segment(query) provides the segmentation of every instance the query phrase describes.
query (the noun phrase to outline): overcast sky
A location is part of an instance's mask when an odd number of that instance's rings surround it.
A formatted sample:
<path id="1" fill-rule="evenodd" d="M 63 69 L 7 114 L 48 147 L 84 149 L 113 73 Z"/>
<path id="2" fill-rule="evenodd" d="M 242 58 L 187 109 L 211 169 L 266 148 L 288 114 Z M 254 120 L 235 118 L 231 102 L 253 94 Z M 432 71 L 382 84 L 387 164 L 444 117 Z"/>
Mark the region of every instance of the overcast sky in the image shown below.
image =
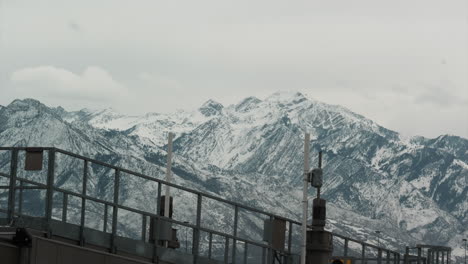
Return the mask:
<path id="1" fill-rule="evenodd" d="M 327 103 L 342 105 L 404 135 L 419 135 L 434 137 L 443 134 L 453 134 L 468 138 L 468 0 L 325 0 L 315 1 L 235 0 L 231 1 L 125 0 L 79 0 L 0 0 L 0 104 L 6 105 L 16 98 L 36 98 L 51 106 L 61 105 L 67 109 L 111 107 L 124 113 L 169 112 L 174 110 L 196 108 L 210 97 L 226 105 L 252 95 L 262 98 L 278 90 L 298 90 Z"/>

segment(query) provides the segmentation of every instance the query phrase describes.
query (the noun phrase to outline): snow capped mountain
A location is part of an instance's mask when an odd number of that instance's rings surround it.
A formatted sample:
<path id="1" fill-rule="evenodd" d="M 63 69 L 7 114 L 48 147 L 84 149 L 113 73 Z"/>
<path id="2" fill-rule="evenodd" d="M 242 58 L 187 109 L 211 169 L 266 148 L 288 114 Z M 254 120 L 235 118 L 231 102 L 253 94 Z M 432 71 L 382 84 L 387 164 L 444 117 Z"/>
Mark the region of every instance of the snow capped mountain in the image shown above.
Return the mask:
<path id="1" fill-rule="evenodd" d="M 254 97 L 249 97 L 234 105 L 225 106 L 211 99 L 194 111 L 180 111 L 170 114 L 151 113 L 140 116 L 128 116 L 109 109 L 96 111 L 88 110 L 69 112 L 61 108 L 50 108 L 34 100 L 17 100 L 5 107 L 0 107 L 0 145 L 55 146 L 89 156 L 107 157 L 105 161 L 114 163 L 161 178 L 168 130 L 177 134 L 174 143 L 176 178 L 179 183 L 262 208 L 296 219 L 300 218 L 301 180 L 303 157 L 303 136 L 305 132 L 311 133 L 311 165 L 317 164 L 317 152 L 322 149 L 324 157 L 325 184 L 322 195 L 329 201 L 328 228 L 372 242 L 376 239 L 372 230 L 383 230 L 383 239 L 391 245 L 420 243 L 449 245 L 456 248 L 460 247 L 458 241 L 468 235 L 468 139 L 452 136 L 443 136 L 433 139 L 418 137 L 404 139 L 396 132 L 383 128 L 374 122 L 343 107 L 322 103 L 296 92 L 278 92 L 262 100 Z M 127 196 L 129 203 L 137 203 L 129 189 Z M 149 192 L 155 191 L 142 186 Z"/>

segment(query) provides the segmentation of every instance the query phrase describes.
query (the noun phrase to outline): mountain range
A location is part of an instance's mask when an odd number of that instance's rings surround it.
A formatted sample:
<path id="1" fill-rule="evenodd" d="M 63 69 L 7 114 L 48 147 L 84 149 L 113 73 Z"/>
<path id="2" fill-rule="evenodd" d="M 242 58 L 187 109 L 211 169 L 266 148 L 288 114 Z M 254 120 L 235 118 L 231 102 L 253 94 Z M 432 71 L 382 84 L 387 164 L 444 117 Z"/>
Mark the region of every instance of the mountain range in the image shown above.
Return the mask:
<path id="1" fill-rule="evenodd" d="M 320 102 L 298 92 L 277 92 L 262 100 L 254 97 L 248 97 L 236 104 L 225 106 L 213 100 L 209 100 L 195 110 L 182 110 L 167 114 L 153 113 L 142 115 L 125 115 L 111 109 L 68 111 L 60 107 L 49 107 L 34 99 L 16 100 L 6 106 L 0 106 L 0 146 L 53 146 L 160 178 L 164 177 L 168 130 L 174 133 L 174 174 L 176 183 L 295 219 L 300 220 L 301 212 L 304 132 L 311 133 L 310 164 L 316 167 L 319 150 L 323 152 L 324 185 L 322 195 L 328 202 L 327 229 L 373 243 L 377 243 L 376 230 L 382 231 L 380 241 L 392 248 L 403 250 L 402 245 L 413 245 L 417 243 L 447 245 L 454 248 L 453 256 L 463 256 L 460 240 L 468 236 L 468 139 L 445 134 L 433 139 L 421 137 L 405 137 L 343 107 Z M 153 211 L 155 185 L 129 177 L 122 194 L 123 203 Z M 97 197 L 111 197 L 112 173 L 96 167 L 92 169 L 90 192 Z M 63 159 L 63 166 L 57 170 L 57 184 L 72 189 L 80 187 L 80 174 L 71 172 L 77 161 Z M 175 217 L 185 221 L 193 221 L 195 199 L 188 194 L 175 192 Z M 229 230 L 233 212 L 213 205 L 207 214 L 206 223 L 222 230 Z M 240 235 L 261 239 L 261 223 L 257 217 L 245 216 L 239 224 L 245 226 Z M 99 214 L 103 209 L 90 207 L 89 226 L 102 225 Z M 124 233 L 138 232 L 129 227 L 132 217 L 128 213 L 128 220 L 123 220 L 121 226 Z M 6 156 L 0 152 L 0 170 L 7 169 Z M 316 193 L 311 189 L 308 197 L 313 197 Z M 31 198 L 29 207 L 35 208 Z"/>

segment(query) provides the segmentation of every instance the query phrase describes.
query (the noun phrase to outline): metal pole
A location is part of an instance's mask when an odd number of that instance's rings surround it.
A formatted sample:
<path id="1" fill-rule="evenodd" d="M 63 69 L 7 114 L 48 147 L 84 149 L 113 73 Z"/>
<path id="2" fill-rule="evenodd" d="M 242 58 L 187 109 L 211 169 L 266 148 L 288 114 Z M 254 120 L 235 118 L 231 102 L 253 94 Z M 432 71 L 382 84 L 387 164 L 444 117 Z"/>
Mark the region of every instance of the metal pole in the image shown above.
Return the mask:
<path id="1" fill-rule="evenodd" d="M 143 214 L 142 215 L 142 228 L 141 233 L 142 231 L 141 235 L 143 243 L 144 242 L 146 242 L 146 236 L 147 220 L 147 216 Z"/>
<path id="2" fill-rule="evenodd" d="M 9 193 L 8 202 L 8 212 L 7 216 L 9 223 L 11 223 L 14 217 L 15 211 L 15 198 L 17 170 L 18 156 L 18 151 L 17 149 L 13 149 L 12 151 L 11 149 L 10 171 Z"/>
<path id="3" fill-rule="evenodd" d="M 229 251 L 229 238 L 227 237 L 225 237 L 225 246 L 224 259 L 224 263 L 228 264 L 226 263 L 228 263 Z"/>
<path id="4" fill-rule="evenodd" d="M 188 228 L 190 227 L 185 226 L 185 244 L 186 252 L 188 252 Z M 189 224 L 189 222 L 187 221 L 182 222 L 185 224 Z M 211 233 L 210 234 L 211 236 Z"/>
<path id="5" fill-rule="evenodd" d="M 404 259 L 404 263 L 407 264 L 409 263 L 408 258 L 409 260 L 409 255 L 410 251 L 408 250 L 410 250 L 408 246 L 406 246 L 405 251 Z"/>
<path id="6" fill-rule="evenodd" d="M 382 263 L 382 249 L 380 248 L 378 248 L 378 256 L 377 263 L 380 264 Z"/>
<path id="7" fill-rule="evenodd" d="M 20 187 L 19 196 L 18 213 L 21 214 L 22 212 L 23 196 L 23 192 L 24 182 L 22 181 L 20 181 Z"/>
<path id="8" fill-rule="evenodd" d="M 167 159 L 166 174 L 166 178 L 165 180 L 170 183 L 172 179 L 171 166 L 172 168 L 172 144 L 173 136 L 172 132 L 170 132 L 168 138 L 168 152 Z M 165 202 L 164 215 L 165 217 L 169 217 L 170 199 L 170 186 L 166 185 L 165 188 Z"/>
<path id="9" fill-rule="evenodd" d="M 377 233 L 378 245 L 379 249 L 381 247 L 380 242 L 380 236 L 381 232 L 382 231 L 378 230 L 374 232 Z"/>
<path id="10" fill-rule="evenodd" d="M 236 262 L 236 256 L 237 240 L 236 240 L 238 224 L 238 207 L 239 206 L 235 205 L 234 220 L 233 237 L 234 235 L 233 241 L 232 258 L 232 263 L 235 264 Z"/>
<path id="11" fill-rule="evenodd" d="M 210 231 L 209 236 L 209 244 L 208 255 L 208 259 L 211 259 L 212 247 L 212 235 L 213 235 Z"/>
<path id="12" fill-rule="evenodd" d="M 322 152 L 320 149 L 319 153 L 318 168 L 320 168 L 321 170 L 322 166 Z M 317 199 L 320 199 L 321 191 L 321 187 L 318 187 L 317 190 Z"/>
<path id="13" fill-rule="evenodd" d="M 288 253 L 291 254 L 291 250 L 292 238 L 292 226 L 293 226 L 291 221 L 289 222 L 288 235 Z"/>
<path id="14" fill-rule="evenodd" d="M 344 255 L 345 257 L 348 256 L 348 244 L 349 242 L 347 238 L 345 238 L 344 243 Z"/>
<path id="15" fill-rule="evenodd" d="M 104 210 L 103 231 L 104 232 L 106 233 L 107 232 L 108 218 L 108 205 L 106 204 L 104 204 Z"/>
<path id="16" fill-rule="evenodd" d="M 366 248 L 365 244 L 362 244 L 361 260 L 361 264 L 365 264 L 367 263 L 366 256 L 365 252 Z"/>
<path id="17" fill-rule="evenodd" d="M 271 248 L 268 248 L 267 251 L 267 263 L 269 264 L 275 261 L 273 257 L 273 252 Z M 270 221 L 273 222 L 274 217 L 272 216 L 270 216 Z M 268 245 L 271 246 L 272 246 L 271 242 L 269 242 Z"/>
<path id="18" fill-rule="evenodd" d="M 86 199 L 82 198 L 81 210 L 80 229 L 80 245 L 84 245 L 85 240 L 84 233 L 85 217 L 86 203 Z M 88 170 L 88 161 L 84 159 L 83 181 L 82 179 L 82 195 L 87 195 L 87 190 Z"/>
<path id="19" fill-rule="evenodd" d="M 244 259 L 243 263 L 246 264 L 247 264 L 248 247 L 248 245 L 246 242 L 244 245 Z"/>
<path id="20" fill-rule="evenodd" d="M 261 263 L 264 264 L 265 264 L 266 256 L 266 248 L 262 247 L 262 259 Z M 268 264 L 270 264 L 269 262 Z"/>
<path id="21" fill-rule="evenodd" d="M 307 175 L 310 169 L 309 164 L 309 154 L 310 134 L 308 133 L 305 134 L 304 151 L 304 162 L 303 185 L 303 199 L 302 203 L 303 207 L 302 232 L 302 237 L 301 260 L 301 264 L 305 264 L 306 258 L 307 230 L 307 219 L 308 203 L 307 196 L 308 184 L 308 180 Z"/>
<path id="22" fill-rule="evenodd" d="M 465 243 L 465 251 L 464 249 L 465 253 L 465 264 L 467 264 L 467 252 L 466 254 L 467 248 L 467 239 L 463 239 L 463 240 Z"/>
<path id="23" fill-rule="evenodd" d="M 47 178 L 46 209 L 46 220 L 49 224 L 52 217 L 53 189 L 54 182 L 55 158 L 55 151 L 54 149 L 50 149 L 48 153 L 48 173 Z"/>
<path id="24" fill-rule="evenodd" d="M 196 226 L 194 229 L 193 236 L 192 253 L 194 256 L 194 262 L 192 263 L 196 264 L 198 262 L 199 248 L 200 237 L 201 217 L 201 216 L 202 196 L 203 195 L 199 194 L 197 196 L 197 209 L 196 222 Z"/>
<path id="25" fill-rule="evenodd" d="M 67 215 L 68 199 L 68 195 L 67 193 L 63 193 L 62 208 L 62 221 L 65 222 L 67 221 Z"/>
<path id="26" fill-rule="evenodd" d="M 418 256 L 417 260 L 417 264 L 421 264 L 421 255 L 422 251 L 421 247 L 418 247 L 417 249 L 418 253 L 417 251 Z"/>
<path id="27" fill-rule="evenodd" d="M 119 197 L 120 181 L 120 170 L 116 169 L 115 171 L 114 190 L 113 208 L 112 221 L 112 226 L 111 247 L 111 252 L 114 253 L 116 252 L 115 244 L 115 240 L 117 232 L 118 210 Z"/>

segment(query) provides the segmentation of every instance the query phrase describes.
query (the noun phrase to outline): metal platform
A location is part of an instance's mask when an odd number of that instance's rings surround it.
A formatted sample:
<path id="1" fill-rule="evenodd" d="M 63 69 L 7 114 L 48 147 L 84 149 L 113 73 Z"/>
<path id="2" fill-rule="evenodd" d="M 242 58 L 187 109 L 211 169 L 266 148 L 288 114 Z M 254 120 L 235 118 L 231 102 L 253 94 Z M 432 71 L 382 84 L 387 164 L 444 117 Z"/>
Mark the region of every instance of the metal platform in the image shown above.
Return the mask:
<path id="1" fill-rule="evenodd" d="M 52 235 L 32 229 L 14 228 L 0 228 L 0 254 L 2 263 L 10 264 L 36 264 L 45 263 L 50 264 L 71 263 L 102 264 L 100 263 L 115 264 L 124 264 L 153 263 L 151 256 L 143 257 L 129 252 L 139 251 L 151 253 L 151 245 L 142 245 L 138 243 L 134 244 L 129 241 L 118 239 L 120 247 L 119 252 L 109 253 L 107 248 L 98 246 L 91 244 L 81 246 L 76 244 L 76 240 L 66 239 L 59 235 Z M 161 248 L 158 253 L 158 263 L 164 264 L 183 263 L 191 263 L 193 256 L 187 254 L 175 255 L 173 251 Z M 199 263 L 219 263 L 214 261 L 210 261 L 203 259 Z M 99 235 L 94 234 L 95 238 L 99 239 Z M 94 235 L 90 233 L 90 238 Z"/>

